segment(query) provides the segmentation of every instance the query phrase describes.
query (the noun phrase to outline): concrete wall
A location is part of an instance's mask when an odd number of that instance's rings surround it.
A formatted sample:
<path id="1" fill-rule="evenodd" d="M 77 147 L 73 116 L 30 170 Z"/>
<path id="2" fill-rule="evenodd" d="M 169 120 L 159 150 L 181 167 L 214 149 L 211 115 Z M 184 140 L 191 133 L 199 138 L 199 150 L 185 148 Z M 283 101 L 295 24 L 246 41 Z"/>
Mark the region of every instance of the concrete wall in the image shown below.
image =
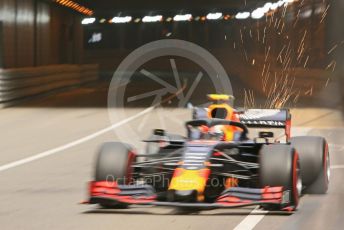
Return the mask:
<path id="1" fill-rule="evenodd" d="M 0 0 L 0 20 L 2 23 L 2 42 L 1 46 L 2 54 L 2 67 L 7 68 L 14 68 L 38 66 L 51 64 L 80 63 L 81 48 L 78 44 L 82 44 L 82 34 L 80 22 L 82 16 L 70 10 L 45 1 L 37 0 Z"/>

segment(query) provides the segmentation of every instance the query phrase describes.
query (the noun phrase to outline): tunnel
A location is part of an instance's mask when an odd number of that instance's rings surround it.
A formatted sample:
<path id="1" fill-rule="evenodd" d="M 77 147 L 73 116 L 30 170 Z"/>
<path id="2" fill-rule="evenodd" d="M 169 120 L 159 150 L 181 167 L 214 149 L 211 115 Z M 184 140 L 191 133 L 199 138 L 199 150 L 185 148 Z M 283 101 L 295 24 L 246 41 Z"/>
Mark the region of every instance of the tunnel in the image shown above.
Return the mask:
<path id="1" fill-rule="evenodd" d="M 0 0 L 0 163 L 0 198 L 2 205 L 0 209 L 0 229 L 111 229 L 267 229 L 341 229 L 344 191 L 342 184 L 344 164 L 344 125 L 343 121 L 344 103 L 344 29 L 344 2 L 340 0 L 188 0 L 161 1 L 155 0 L 138 1 L 130 0 Z M 330 152 L 323 168 L 328 167 L 329 186 L 326 195 L 302 195 L 297 209 L 290 213 L 273 210 L 266 211 L 263 205 L 230 209 L 169 208 L 164 199 L 149 204 L 126 209 L 126 201 L 135 203 L 126 196 L 120 209 L 110 209 L 76 204 L 89 195 L 98 174 L 96 169 L 104 143 L 121 143 L 117 149 L 129 148 L 128 173 L 143 175 L 144 160 L 150 167 L 146 174 L 157 174 L 172 167 L 180 167 L 191 159 L 210 159 L 227 153 L 227 160 L 236 155 L 236 150 L 221 151 L 217 149 L 212 156 L 201 157 L 186 153 L 184 158 L 167 163 L 163 161 L 156 172 L 151 164 L 158 161 L 150 156 L 163 149 L 164 157 L 169 156 L 165 151 L 170 144 L 181 151 L 188 151 L 200 143 L 207 144 L 200 152 L 207 150 L 214 141 L 224 142 L 230 135 L 233 146 L 257 144 L 248 155 L 265 145 L 282 145 L 293 146 L 293 137 L 305 136 L 325 138 L 321 150 Z M 228 174 L 219 191 L 226 191 L 228 185 L 240 188 L 241 184 Z M 213 119 L 230 120 L 222 125 L 226 131 L 212 130 Z M 198 186 L 193 191 L 193 203 L 206 200 Z M 195 127 L 188 125 L 190 120 L 197 120 L 201 129 L 194 132 Z M 261 169 L 253 170 L 254 181 L 244 186 L 255 184 Z M 158 186 L 153 189 L 160 191 L 164 186 L 160 177 Z M 258 162 L 251 160 L 244 168 L 253 167 Z M 221 111 L 221 115 L 211 115 L 211 111 Z M 238 127 L 230 129 L 236 122 L 241 123 Z M 142 177 L 136 184 L 141 189 Z M 302 160 L 302 153 L 293 147 Z M 131 169 L 129 159 L 135 162 Z M 234 133 L 245 130 L 244 135 Z M 128 188 L 121 184 L 119 190 Z M 173 175 L 182 173 L 176 169 Z M 244 174 L 239 179 L 251 176 Z M 201 179 L 206 173 L 201 171 Z"/>

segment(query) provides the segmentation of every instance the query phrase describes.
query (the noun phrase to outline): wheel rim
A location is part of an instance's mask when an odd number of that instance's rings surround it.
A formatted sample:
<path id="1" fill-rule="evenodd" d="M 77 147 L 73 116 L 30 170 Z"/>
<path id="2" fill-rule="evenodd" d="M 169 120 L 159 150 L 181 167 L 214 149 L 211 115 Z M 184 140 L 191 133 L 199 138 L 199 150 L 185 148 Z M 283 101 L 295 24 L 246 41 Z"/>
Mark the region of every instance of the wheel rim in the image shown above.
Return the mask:
<path id="1" fill-rule="evenodd" d="M 331 174 L 330 170 L 331 172 L 330 168 L 330 164 L 329 153 L 327 153 L 326 162 L 326 173 L 327 183 L 329 183 L 330 179 L 330 174 Z"/>
<path id="2" fill-rule="evenodd" d="M 302 180 L 300 168 L 300 164 L 298 160 L 296 172 L 297 178 L 296 187 L 298 195 L 299 196 L 301 196 L 302 190 Z"/>

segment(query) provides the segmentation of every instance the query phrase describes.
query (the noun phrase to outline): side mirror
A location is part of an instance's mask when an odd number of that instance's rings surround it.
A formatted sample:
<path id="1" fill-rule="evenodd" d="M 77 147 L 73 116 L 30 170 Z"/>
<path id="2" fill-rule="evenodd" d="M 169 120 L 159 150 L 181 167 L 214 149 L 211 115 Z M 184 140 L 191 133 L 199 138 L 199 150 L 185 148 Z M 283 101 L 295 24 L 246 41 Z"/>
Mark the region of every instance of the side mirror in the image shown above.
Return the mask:
<path id="1" fill-rule="evenodd" d="M 165 136 L 165 130 L 161 129 L 154 129 L 153 132 L 154 135 L 159 136 Z"/>

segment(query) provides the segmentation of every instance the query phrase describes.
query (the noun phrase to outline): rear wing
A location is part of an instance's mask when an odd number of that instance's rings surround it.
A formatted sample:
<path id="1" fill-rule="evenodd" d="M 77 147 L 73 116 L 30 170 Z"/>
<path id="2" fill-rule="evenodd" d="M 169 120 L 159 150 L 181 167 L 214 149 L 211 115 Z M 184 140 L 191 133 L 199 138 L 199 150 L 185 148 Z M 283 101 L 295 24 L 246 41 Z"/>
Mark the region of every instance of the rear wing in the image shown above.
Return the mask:
<path id="1" fill-rule="evenodd" d="M 274 127 L 278 128 L 287 126 L 288 121 L 292 120 L 291 119 L 291 115 L 289 110 L 287 109 L 248 109 L 241 113 L 239 113 L 239 117 L 240 121 L 249 127 Z"/>
<path id="2" fill-rule="evenodd" d="M 270 129 L 268 130 L 279 129 L 284 129 L 285 141 L 289 141 L 290 137 L 291 115 L 289 109 L 249 109 L 238 113 L 240 122 L 244 124 L 251 129 L 256 129 L 262 130 Z"/>

